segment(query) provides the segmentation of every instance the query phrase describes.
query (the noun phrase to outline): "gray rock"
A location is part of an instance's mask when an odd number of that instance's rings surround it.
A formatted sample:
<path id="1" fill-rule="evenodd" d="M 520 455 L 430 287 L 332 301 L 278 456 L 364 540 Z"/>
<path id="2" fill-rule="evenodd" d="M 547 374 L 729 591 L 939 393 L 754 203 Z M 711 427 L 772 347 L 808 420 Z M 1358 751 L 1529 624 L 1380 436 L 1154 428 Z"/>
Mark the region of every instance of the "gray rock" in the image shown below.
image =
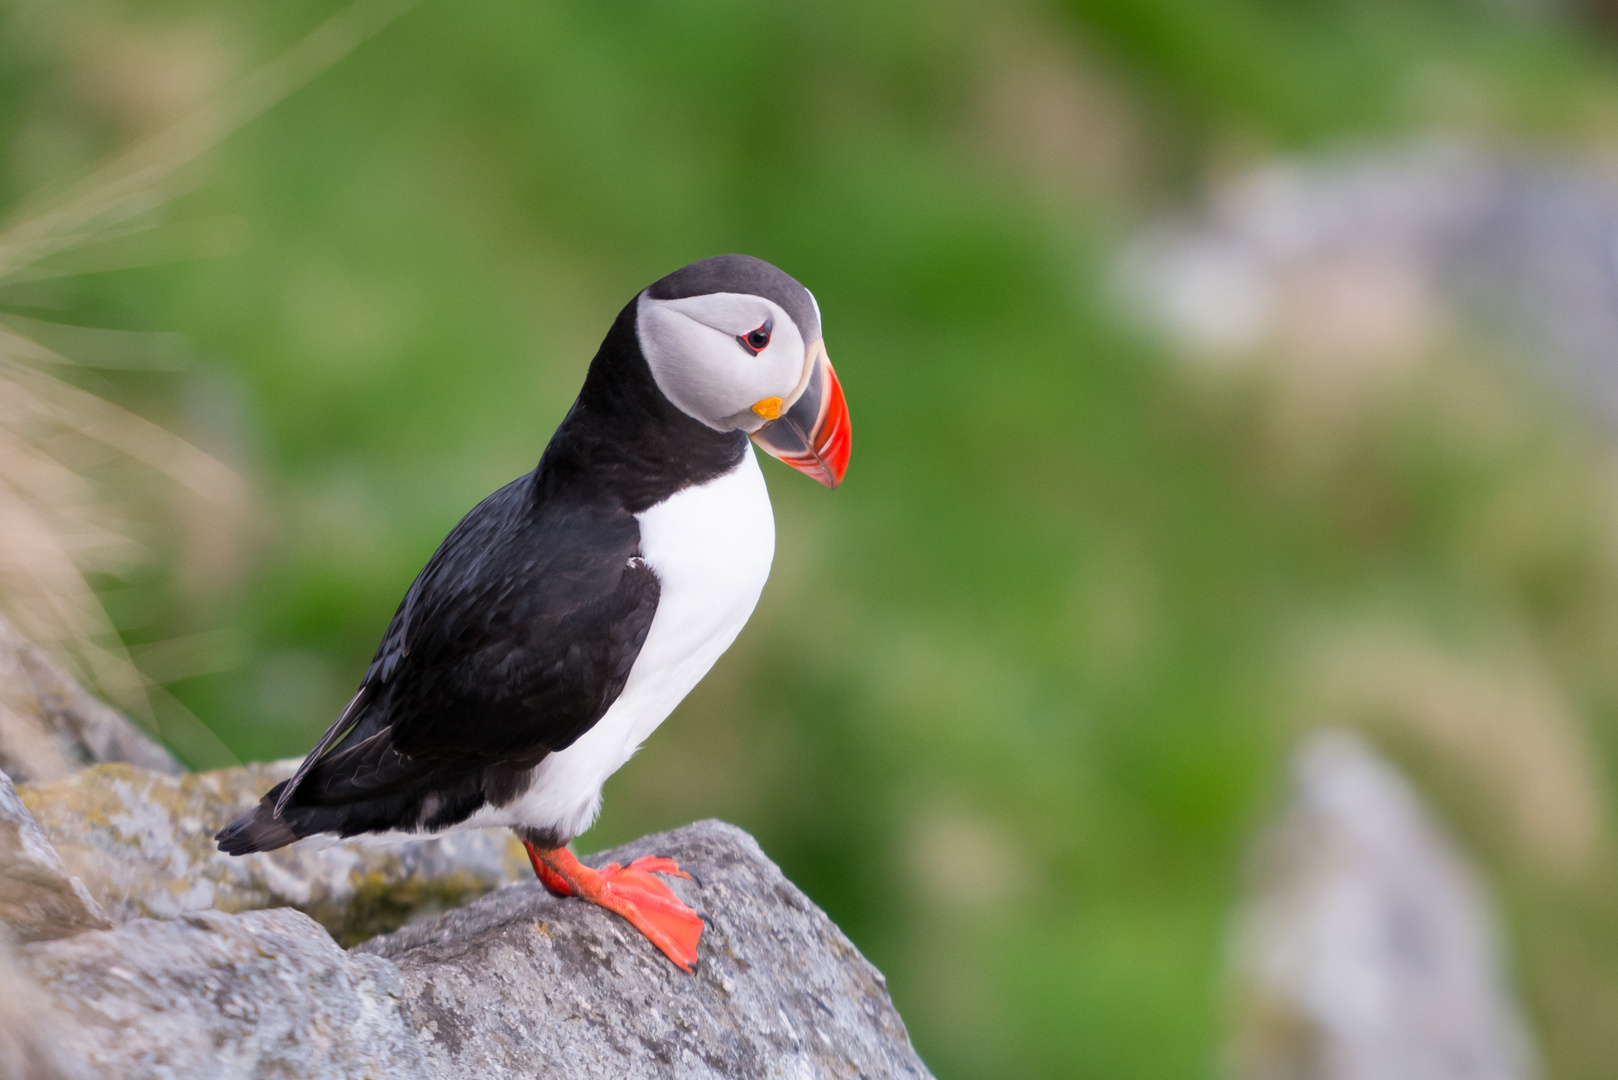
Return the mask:
<path id="1" fill-rule="evenodd" d="M 94 1075 L 83 1060 L 74 1053 L 71 1043 L 71 1030 L 50 1007 L 46 997 L 29 975 L 16 964 L 10 944 L 0 934 L 0 1076 L 10 1080 L 89 1080 Z"/>
<path id="2" fill-rule="evenodd" d="M 96 765 L 64 780 L 20 787 L 18 792 L 71 874 L 77 876 L 117 923 L 141 917 L 173 918 L 210 909 L 237 912 L 290 905 L 314 917 L 343 944 L 351 944 L 425 914 L 442 911 L 530 873 L 524 854 L 507 830 L 473 831 L 387 846 L 353 842 L 305 842 L 270 853 L 231 857 L 216 850 L 212 835 L 280 779 L 292 774 L 296 761 L 174 776 L 153 773 L 127 765 Z"/>
<path id="3" fill-rule="evenodd" d="M 1430 818 L 1409 785 L 1355 736 L 1339 731 L 1321 733 L 1306 743 L 1295 761 L 1292 799 L 1261 849 L 1255 894 L 1243 915 L 1237 950 L 1237 1031 L 1232 1074 L 1243 1080 L 1524 1080 L 1536 1074 L 1523 1023 L 1502 976 L 1497 934 L 1481 884 Z"/>
<path id="4" fill-rule="evenodd" d="M 90 695 L 78 682 L 0 616 L 0 768 L 19 783 L 50 780 L 67 776 L 87 765 L 100 762 L 127 762 L 156 772 L 175 773 L 180 769 L 172 757 L 118 712 Z"/>
<path id="5" fill-rule="evenodd" d="M 889 998 L 884 980 L 828 918 L 788 881 L 744 831 L 709 820 L 642 840 L 585 860 L 596 865 L 652 854 L 672 855 L 701 881 L 670 880 L 682 897 L 713 920 L 699 947 L 699 973 L 684 975 L 620 918 L 582 901 L 550 897 L 536 882 L 510 886 L 447 915 L 368 942 L 356 951 L 392 958 L 401 971 L 407 1008 L 433 1077 L 489 1079 L 543 1075 L 600 1078 L 928 1077 Z"/>
<path id="6" fill-rule="evenodd" d="M 284 909 L 233 915 L 210 911 L 171 921 L 141 919 L 118 928 L 18 948 L 18 957 L 61 1025 L 68 1052 L 89 1065 L 93 1075 L 131 1080 L 215 1080 L 219 1078 L 390 1078 L 425 1080 L 429 1076 L 402 1006 L 399 976 L 393 965 L 376 957 L 344 953 L 318 924 L 298 912 Z"/>
<path id="7" fill-rule="evenodd" d="M 80 879 L 72 875 L 18 795 L 9 777 L 0 771 L 0 920 L 15 941 L 35 941 L 71 935 L 85 930 L 106 928 L 112 924 Z"/>
<path id="8" fill-rule="evenodd" d="M 581 901 L 553 899 L 533 880 L 520 846 L 505 831 L 471 832 L 383 847 L 341 841 L 231 859 L 214 849 L 213 833 L 296 767 L 296 761 L 174 776 L 172 760 L 91 699 L 0 624 L 0 760 L 18 760 L 31 777 L 59 777 L 16 787 L 0 772 L 0 1077 L 26 1080 L 274 1078 L 637 1077 L 849 1077 L 929 1079 L 877 972 L 741 830 L 708 821 L 591 858 L 594 865 L 653 853 L 672 855 L 701 878 L 671 884 L 711 916 L 698 975 L 681 973 L 620 918 Z M 331 935 L 352 943 L 505 885 L 493 895 L 344 952 Z M 146 759 L 156 770 L 119 763 L 77 767 L 100 756 Z"/>
<path id="9" fill-rule="evenodd" d="M 152 873 L 152 888 L 167 880 L 180 908 L 178 919 L 138 918 L 114 929 L 84 930 L 105 923 L 9 786 L 0 789 L 0 820 L 12 826 L 0 867 L 20 881 L 19 864 L 78 905 L 65 917 L 42 903 L 10 917 L 36 940 L 18 947 L 14 964 L 0 947 L 0 1029 L 0 1075 L 49 1080 L 102 1076 L 137 1078 L 270 1077 L 857 1077 L 927 1079 L 879 974 L 740 829 L 708 821 L 589 858 L 595 864 L 653 853 L 672 854 L 701 879 L 671 883 L 711 918 L 698 975 L 683 974 L 618 917 L 580 901 L 553 899 L 535 882 L 509 886 L 468 906 L 367 943 L 347 955 L 316 922 L 289 908 L 233 914 L 196 909 L 195 879 L 211 873 L 170 836 L 160 838 L 170 864 Z M 78 803 L 75 819 L 100 836 L 110 857 L 126 842 L 139 862 L 136 825 L 161 834 L 171 819 L 136 815 L 129 807 L 175 801 L 187 785 L 258 787 L 245 776 L 158 777 L 114 765 L 80 786 L 68 785 L 37 804 L 60 809 L 68 792 L 97 794 Z M 212 881 L 210 896 L 238 903 L 266 900 L 277 886 Z M 155 784 L 161 796 L 142 805 L 117 785 Z M 330 891 L 336 881 L 317 867 L 315 884 Z"/>

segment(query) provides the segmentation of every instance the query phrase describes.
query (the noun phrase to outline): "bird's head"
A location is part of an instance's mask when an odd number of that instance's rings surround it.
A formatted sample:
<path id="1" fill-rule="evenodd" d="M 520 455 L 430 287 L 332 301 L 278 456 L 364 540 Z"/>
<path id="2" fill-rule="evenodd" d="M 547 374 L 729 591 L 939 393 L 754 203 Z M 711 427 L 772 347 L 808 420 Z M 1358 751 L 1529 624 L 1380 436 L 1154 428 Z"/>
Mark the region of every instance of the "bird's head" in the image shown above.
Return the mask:
<path id="1" fill-rule="evenodd" d="M 757 258 L 737 254 L 715 256 L 686 266 L 645 289 L 637 299 L 636 326 L 638 342 L 660 392 L 677 408 L 716 431 L 745 431 L 769 454 L 834 489 L 844 479 L 851 447 L 850 421 L 842 390 L 822 340 L 818 306 L 809 291 L 786 273 Z"/>

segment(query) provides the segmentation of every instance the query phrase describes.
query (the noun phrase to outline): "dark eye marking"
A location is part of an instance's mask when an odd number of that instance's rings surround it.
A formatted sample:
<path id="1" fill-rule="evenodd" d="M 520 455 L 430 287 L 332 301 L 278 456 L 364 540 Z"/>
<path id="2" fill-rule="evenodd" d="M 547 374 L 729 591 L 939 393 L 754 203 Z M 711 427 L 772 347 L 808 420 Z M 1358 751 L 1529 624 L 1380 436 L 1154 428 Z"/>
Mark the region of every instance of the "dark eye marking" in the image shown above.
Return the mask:
<path id="1" fill-rule="evenodd" d="M 773 320 L 767 319 L 761 326 L 744 335 L 738 335 L 736 339 L 749 353 L 756 356 L 769 344 L 773 327 Z"/>

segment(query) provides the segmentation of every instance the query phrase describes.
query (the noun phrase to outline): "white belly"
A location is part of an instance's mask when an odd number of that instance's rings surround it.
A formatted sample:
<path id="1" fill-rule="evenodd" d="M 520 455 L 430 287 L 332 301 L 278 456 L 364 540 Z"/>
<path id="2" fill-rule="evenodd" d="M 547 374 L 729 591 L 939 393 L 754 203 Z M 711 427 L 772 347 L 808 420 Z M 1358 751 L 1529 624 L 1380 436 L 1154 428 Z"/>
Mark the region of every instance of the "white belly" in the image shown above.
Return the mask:
<path id="1" fill-rule="evenodd" d="M 659 601 L 645 641 L 620 696 L 597 723 L 566 750 L 548 756 L 535 769 L 531 785 L 522 797 L 505 806 L 480 810 L 464 826 L 517 825 L 552 831 L 567 839 L 584 831 L 596 819 L 603 782 L 622 766 L 703 677 L 733 641 L 752 612 L 769 573 L 774 547 L 774 522 L 766 487 L 751 445 L 739 465 L 729 473 L 700 487 L 687 489 L 638 515 L 642 556 L 660 580 Z"/>

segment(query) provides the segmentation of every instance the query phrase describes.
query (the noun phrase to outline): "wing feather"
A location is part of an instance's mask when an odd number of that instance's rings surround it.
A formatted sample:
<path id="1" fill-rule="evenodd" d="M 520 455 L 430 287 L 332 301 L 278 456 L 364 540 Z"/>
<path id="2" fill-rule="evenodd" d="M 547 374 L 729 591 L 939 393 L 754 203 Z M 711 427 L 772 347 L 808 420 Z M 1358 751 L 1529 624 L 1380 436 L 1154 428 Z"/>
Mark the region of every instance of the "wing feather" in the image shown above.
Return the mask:
<path id="1" fill-rule="evenodd" d="M 430 789 L 436 776 L 462 778 L 481 765 L 528 769 L 548 754 L 566 748 L 599 720 L 620 693 L 647 634 L 660 592 L 657 577 L 639 556 L 639 528 L 633 516 L 621 508 L 536 504 L 527 476 L 486 499 L 458 524 L 424 567 L 399 606 L 355 696 L 290 781 L 275 794 L 275 816 L 291 805 L 332 806 L 406 793 L 413 784 Z"/>

